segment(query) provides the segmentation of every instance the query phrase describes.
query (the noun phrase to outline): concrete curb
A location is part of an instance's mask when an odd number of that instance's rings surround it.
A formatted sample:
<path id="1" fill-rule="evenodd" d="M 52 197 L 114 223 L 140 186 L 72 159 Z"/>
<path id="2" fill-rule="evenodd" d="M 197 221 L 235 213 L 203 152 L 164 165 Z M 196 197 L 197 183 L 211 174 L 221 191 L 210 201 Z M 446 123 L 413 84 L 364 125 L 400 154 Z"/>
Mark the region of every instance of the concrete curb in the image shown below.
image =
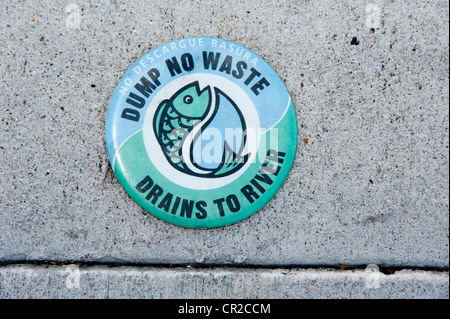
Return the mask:
<path id="1" fill-rule="evenodd" d="M 161 298 L 180 299 L 253 298 L 285 299 L 296 298 L 320 299 L 329 298 L 345 298 L 362 299 L 385 298 L 420 299 L 449 298 L 449 279 L 448 272 L 409 270 L 398 271 L 389 276 L 377 271 L 376 267 L 363 270 L 299 269 L 275 269 L 213 268 L 209 269 L 183 268 L 135 267 L 124 266 L 111 268 L 103 266 L 79 267 L 75 265 L 56 266 L 12 265 L 0 268 L 0 298 L 6 299 L 39 298 Z"/>

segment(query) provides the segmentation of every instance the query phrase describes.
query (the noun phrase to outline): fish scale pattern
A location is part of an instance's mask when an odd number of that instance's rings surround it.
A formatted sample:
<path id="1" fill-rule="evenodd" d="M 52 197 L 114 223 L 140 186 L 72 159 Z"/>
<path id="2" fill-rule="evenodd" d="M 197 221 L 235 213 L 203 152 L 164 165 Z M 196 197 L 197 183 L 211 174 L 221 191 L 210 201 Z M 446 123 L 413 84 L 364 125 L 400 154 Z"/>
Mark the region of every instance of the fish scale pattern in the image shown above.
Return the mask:
<path id="1" fill-rule="evenodd" d="M 183 170 L 187 169 L 182 159 L 182 148 L 184 141 L 189 133 L 206 115 L 202 117 L 193 118 L 184 116 L 178 112 L 176 110 L 171 102 L 166 100 L 162 102 L 155 117 L 156 121 L 155 130 L 156 136 L 167 159 L 173 164 Z"/>

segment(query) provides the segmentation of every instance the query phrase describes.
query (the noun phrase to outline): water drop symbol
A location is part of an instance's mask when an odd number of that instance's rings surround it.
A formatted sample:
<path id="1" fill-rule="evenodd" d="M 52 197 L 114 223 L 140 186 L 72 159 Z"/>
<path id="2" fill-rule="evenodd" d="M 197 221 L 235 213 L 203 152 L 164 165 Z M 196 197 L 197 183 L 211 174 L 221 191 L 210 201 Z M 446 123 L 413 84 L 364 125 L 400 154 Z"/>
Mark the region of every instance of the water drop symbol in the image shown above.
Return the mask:
<path id="1" fill-rule="evenodd" d="M 214 178 L 227 176 L 239 170 L 248 160 L 249 154 L 242 154 L 245 148 L 246 138 L 245 134 L 246 126 L 244 118 L 235 102 L 226 94 L 222 90 L 208 86 L 200 90 L 199 83 L 195 81 L 185 86 L 172 95 L 172 97 L 161 102 L 156 110 L 153 122 L 154 133 L 165 156 L 172 167 L 189 175 Z"/>

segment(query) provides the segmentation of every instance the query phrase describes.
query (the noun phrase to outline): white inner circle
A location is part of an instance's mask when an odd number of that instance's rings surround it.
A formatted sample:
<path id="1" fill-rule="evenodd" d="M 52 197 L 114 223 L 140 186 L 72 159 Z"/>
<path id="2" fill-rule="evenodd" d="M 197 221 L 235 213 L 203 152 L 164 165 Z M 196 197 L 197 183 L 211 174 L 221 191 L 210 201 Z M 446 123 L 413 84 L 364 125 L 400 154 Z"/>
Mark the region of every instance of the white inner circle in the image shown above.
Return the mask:
<path id="1" fill-rule="evenodd" d="M 248 167 L 255 161 L 259 143 L 259 134 L 253 134 L 248 137 L 258 139 L 247 144 L 248 148 L 249 158 L 242 168 L 230 175 L 224 177 L 212 178 L 206 178 L 188 175 L 174 168 L 167 160 L 156 138 L 153 127 L 153 120 L 157 108 L 163 100 L 168 99 L 181 88 L 197 80 L 201 90 L 209 85 L 213 94 L 215 86 L 227 94 L 237 105 L 245 121 L 248 131 L 258 132 L 260 124 L 259 117 L 256 109 L 253 103 L 246 93 L 235 83 L 223 77 L 211 74 L 203 73 L 197 73 L 184 76 L 176 79 L 165 86 L 154 97 L 151 101 L 145 116 L 143 126 L 143 134 L 144 144 L 149 157 L 155 167 L 167 178 L 173 182 L 183 187 L 198 190 L 206 190 L 218 188 L 228 184 L 235 180 L 245 172 Z"/>

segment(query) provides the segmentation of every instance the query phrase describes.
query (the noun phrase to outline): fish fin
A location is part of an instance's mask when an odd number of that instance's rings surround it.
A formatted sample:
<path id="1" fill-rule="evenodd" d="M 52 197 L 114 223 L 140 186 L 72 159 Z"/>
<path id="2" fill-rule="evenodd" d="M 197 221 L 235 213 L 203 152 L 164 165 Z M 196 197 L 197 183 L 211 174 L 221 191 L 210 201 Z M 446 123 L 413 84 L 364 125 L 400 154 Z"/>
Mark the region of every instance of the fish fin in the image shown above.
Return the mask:
<path id="1" fill-rule="evenodd" d="M 217 177 L 224 175 L 227 175 L 241 168 L 247 161 L 249 154 L 247 154 L 244 156 L 235 153 L 228 144 L 229 143 L 225 142 L 224 147 L 224 151 L 221 165 L 215 170 L 213 174 Z"/>
<path id="2" fill-rule="evenodd" d="M 159 137 L 163 128 L 164 122 L 164 118 L 167 112 L 166 110 L 168 103 L 169 105 L 169 100 L 163 100 L 159 105 L 156 112 L 155 113 L 153 123 L 154 130 L 157 137 Z"/>

